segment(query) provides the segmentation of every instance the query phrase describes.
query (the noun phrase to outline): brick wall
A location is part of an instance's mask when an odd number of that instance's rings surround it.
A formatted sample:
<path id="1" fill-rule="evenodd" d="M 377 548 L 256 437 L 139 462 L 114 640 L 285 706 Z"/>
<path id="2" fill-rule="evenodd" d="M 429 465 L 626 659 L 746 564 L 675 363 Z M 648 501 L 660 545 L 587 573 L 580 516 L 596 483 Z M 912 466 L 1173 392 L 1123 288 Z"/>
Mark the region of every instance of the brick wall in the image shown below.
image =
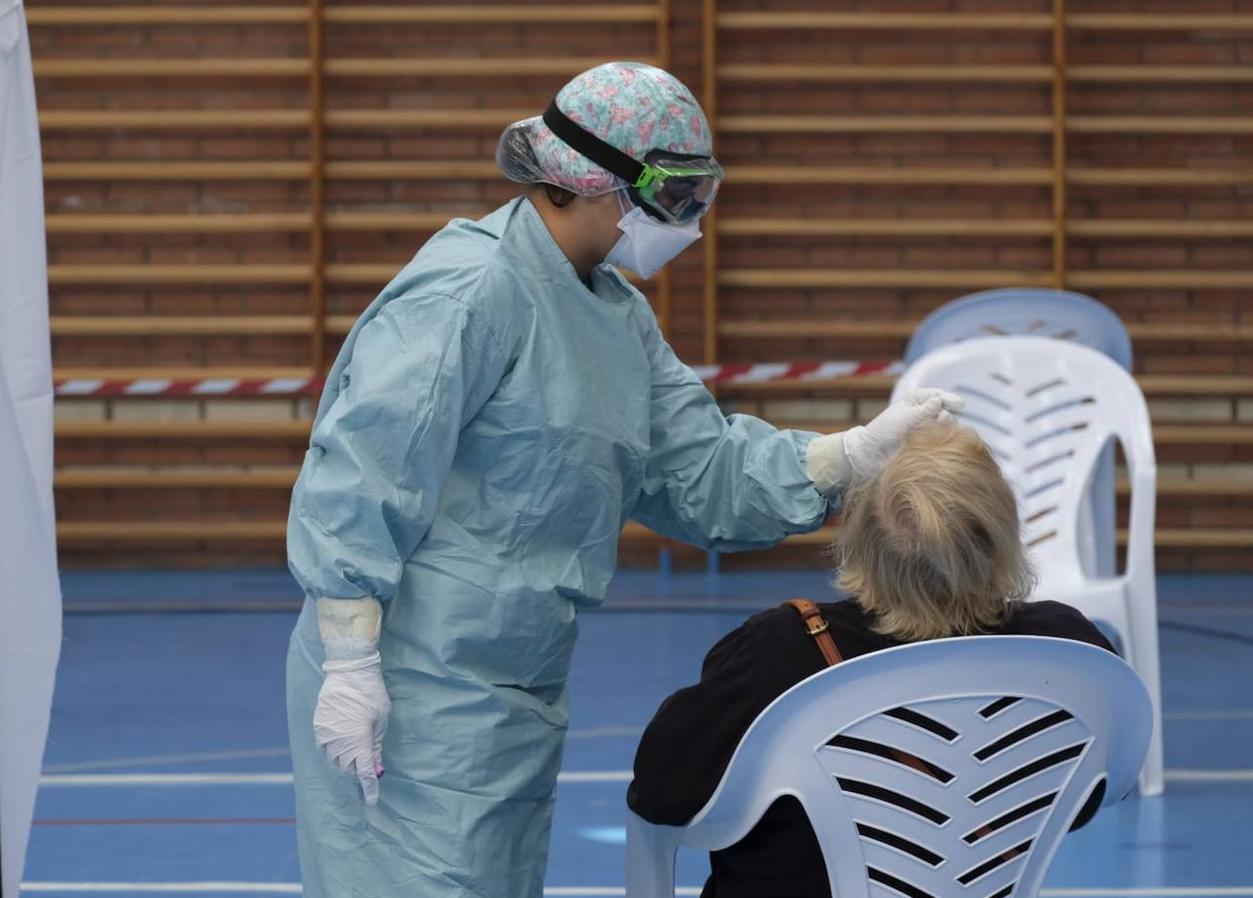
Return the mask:
<path id="1" fill-rule="evenodd" d="M 902 325 L 981 285 L 1071 284 L 1111 305 L 1130 325 L 1156 424 L 1180 429 L 1158 449 L 1164 481 L 1158 527 L 1174 533 L 1214 532 L 1209 545 L 1162 545 L 1162 567 L 1249 567 L 1242 547 L 1253 543 L 1253 372 L 1248 361 L 1253 287 L 1253 80 L 1253 0 L 1070 0 L 1064 120 L 1054 118 L 1052 0 L 849 0 L 723 0 L 716 32 L 718 153 L 731 175 L 718 204 L 719 322 L 858 320 L 885 325 L 882 336 L 777 338 L 718 336 L 713 344 L 720 361 L 898 357 L 903 349 Z M 529 75 L 353 72 L 353 60 L 648 58 L 659 50 L 656 24 L 649 22 L 363 22 L 344 1 L 326 6 L 324 116 L 314 116 L 306 5 L 254 6 L 272 21 L 214 21 L 214 3 L 179 4 L 203 12 L 209 21 L 66 25 L 67 2 L 34 0 L 28 5 L 43 127 L 56 366 L 63 371 L 102 375 L 112 371 L 301 373 L 316 362 L 312 248 L 323 239 L 326 357 L 332 356 L 347 324 L 445 216 L 490 210 L 514 192 L 498 177 L 417 176 L 411 163 L 484 163 L 512 112 L 539 111 L 573 70 Z M 279 560 L 289 476 L 299 462 L 308 400 L 66 400 L 58 402 L 58 506 L 68 564 L 211 564 Z M 738 394 L 734 402 L 777 421 L 839 426 L 874 415 L 884 397 L 827 390 L 781 399 Z M 700 362 L 706 346 L 702 250 L 690 250 L 670 271 L 669 335 L 682 357 Z M 669 67 L 703 93 L 702 2 L 671 0 L 668 19 Z M 753 12 L 908 17 L 827 27 L 740 27 L 734 17 Z M 848 286 L 744 287 L 734 272 L 844 272 Z M 1114 15 L 1226 17 L 1153 26 L 1091 18 Z M 128 112 L 226 113 L 210 121 L 135 120 Z M 812 545 L 776 552 L 776 562 L 814 561 Z M 1066 184 L 1064 242 L 1054 239 L 1060 182 Z M 413 111 L 449 115 L 433 126 L 402 119 Z M 169 64 L 138 75 L 122 67 L 152 58 Z M 1170 333 L 1180 322 L 1210 328 L 1200 338 Z M 782 218 L 802 222 L 785 235 L 760 228 Z M 936 284 L 895 283 L 912 272 L 934 272 Z M 978 24 L 988 14 L 1026 17 L 1016 24 Z M 308 163 L 320 144 L 327 164 L 321 179 Z M 321 234 L 313 211 L 319 187 L 326 198 Z M 1131 184 L 1119 171 L 1166 170 Z M 805 116 L 783 129 L 759 117 Z M 933 67 L 902 79 L 893 67 Z M 233 59 L 239 68 L 189 71 Z M 118 521 L 151 525 L 122 535 Z M 1062 157 L 1053 144 L 1057 127 L 1065 127 Z M 656 557 L 648 547 L 627 552 L 636 560 Z M 457 120 L 466 112 L 488 113 L 488 121 Z M 779 77 L 777 66 L 810 66 Z"/>

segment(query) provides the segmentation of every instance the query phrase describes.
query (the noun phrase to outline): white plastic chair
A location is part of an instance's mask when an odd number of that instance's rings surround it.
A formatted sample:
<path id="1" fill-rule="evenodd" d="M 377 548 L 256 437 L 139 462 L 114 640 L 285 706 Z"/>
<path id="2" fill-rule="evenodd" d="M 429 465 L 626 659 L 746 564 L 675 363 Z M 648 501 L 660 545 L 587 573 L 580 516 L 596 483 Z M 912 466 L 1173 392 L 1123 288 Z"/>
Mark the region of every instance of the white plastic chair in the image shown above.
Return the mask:
<path id="1" fill-rule="evenodd" d="M 933 311 L 921 321 L 907 344 L 904 359 L 908 366 L 928 353 L 950 343 L 979 337 L 1016 335 L 1052 337 L 1086 345 L 1112 358 L 1128 371 L 1132 366 L 1132 347 L 1126 328 L 1116 313 L 1092 297 L 1070 291 L 1042 288 L 1000 288 L 971 294 L 951 301 Z"/>
<path id="2" fill-rule="evenodd" d="M 1125 327 L 1116 313 L 1098 301 L 1084 294 L 1047 288 L 1018 288 L 989 289 L 950 301 L 929 314 L 919 324 L 908 343 L 904 358 L 907 366 L 944 345 L 978 337 L 1020 335 L 1052 337 L 1085 345 L 1104 353 L 1128 371 L 1132 369 L 1132 345 Z M 1096 576 L 1113 576 L 1116 572 L 1116 518 L 1115 461 L 1112 447 L 1102 454 L 1085 500 L 1086 512 L 1081 521 L 1083 557 L 1086 571 Z"/>
<path id="3" fill-rule="evenodd" d="M 981 636 L 911 644 L 859 657 L 812 675 L 775 700 L 754 722 L 741 741 L 713 797 L 691 823 L 683 827 L 655 826 L 632 814 L 628 819 L 627 898 L 673 898 L 676 849 L 721 850 L 743 839 L 778 798 L 791 795 L 802 803 L 822 850 L 832 894 L 841 898 L 902 898 L 1034 898 L 1063 836 L 1092 792 L 1105 782 L 1104 805 L 1118 801 L 1133 787 L 1150 737 L 1151 707 L 1142 683 L 1124 662 L 1108 652 L 1083 643 L 1043 637 Z M 894 759 L 883 747 L 908 753 L 932 766 L 934 777 Z"/>
<path id="4" fill-rule="evenodd" d="M 1156 490 L 1156 469 L 1150 422 L 1144 398 L 1133 378 L 1114 361 L 1087 347 L 1043 337 L 991 337 L 965 341 L 938 349 L 909 368 L 895 386 L 898 393 L 923 387 L 940 387 L 960 394 L 968 403 L 958 419 L 976 429 L 990 446 L 1018 497 L 1024 537 L 1041 579 L 1033 597 L 1068 602 L 1090 618 L 1107 623 L 1118 635 L 1124 656 L 1144 680 L 1154 704 L 1154 735 L 1140 785 L 1143 795 L 1159 795 L 1163 788 L 1160 685 L 1153 533 Z M 1084 495 L 1105 447 L 1115 439 L 1123 445 L 1132 487 L 1126 570 L 1122 576 L 1090 577 L 1084 570 L 1081 520 Z"/>

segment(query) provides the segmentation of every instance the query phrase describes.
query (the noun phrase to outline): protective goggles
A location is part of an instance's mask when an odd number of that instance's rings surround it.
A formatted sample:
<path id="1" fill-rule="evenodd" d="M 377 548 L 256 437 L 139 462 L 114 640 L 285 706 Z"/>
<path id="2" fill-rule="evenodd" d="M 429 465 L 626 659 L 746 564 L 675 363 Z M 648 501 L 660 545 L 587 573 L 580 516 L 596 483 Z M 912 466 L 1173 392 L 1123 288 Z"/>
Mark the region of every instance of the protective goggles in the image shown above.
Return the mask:
<path id="1" fill-rule="evenodd" d="M 579 153 L 625 181 L 631 201 L 653 217 L 670 224 L 684 224 L 699 218 L 707 212 L 715 198 L 724 176 L 723 168 L 711 157 L 676 154 L 661 150 L 650 151 L 642 162 L 619 150 L 569 119 L 553 102 L 543 116 L 543 121 L 556 136 Z"/>

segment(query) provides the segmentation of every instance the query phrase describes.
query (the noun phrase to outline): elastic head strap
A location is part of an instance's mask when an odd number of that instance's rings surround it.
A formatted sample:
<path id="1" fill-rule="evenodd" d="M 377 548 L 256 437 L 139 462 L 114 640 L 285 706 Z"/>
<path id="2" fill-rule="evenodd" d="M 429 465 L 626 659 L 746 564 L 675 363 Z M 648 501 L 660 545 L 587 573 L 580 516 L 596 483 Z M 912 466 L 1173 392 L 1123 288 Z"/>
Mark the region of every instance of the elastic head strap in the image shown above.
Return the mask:
<path id="1" fill-rule="evenodd" d="M 641 186 L 647 170 L 645 165 L 583 128 L 565 115 L 554 100 L 542 116 L 542 120 L 557 137 L 579 153 L 624 180 L 631 187 Z"/>

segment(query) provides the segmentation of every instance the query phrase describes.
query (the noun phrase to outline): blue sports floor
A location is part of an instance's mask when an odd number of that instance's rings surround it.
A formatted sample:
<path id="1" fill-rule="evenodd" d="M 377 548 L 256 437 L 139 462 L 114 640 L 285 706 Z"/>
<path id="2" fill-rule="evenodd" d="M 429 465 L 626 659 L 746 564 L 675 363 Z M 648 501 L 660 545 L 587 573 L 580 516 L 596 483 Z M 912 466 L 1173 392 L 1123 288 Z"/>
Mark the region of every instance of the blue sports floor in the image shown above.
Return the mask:
<path id="1" fill-rule="evenodd" d="M 295 618 L 295 587 L 283 571 L 206 574 L 73 574 L 65 576 L 65 639 L 46 763 L 25 879 L 28 892 L 280 894 L 299 892 L 282 680 L 286 640 Z M 1126 801 L 1068 839 L 1051 872 L 1046 895 L 1054 898 L 1253 897 L 1253 577 L 1171 576 L 1160 580 L 1167 782 L 1164 798 Z M 573 675 L 573 720 L 560 789 L 548 879 L 552 896 L 622 895 L 624 792 L 637 736 L 659 702 L 672 690 L 695 680 L 705 650 L 750 612 L 799 594 L 822 599 L 829 593 L 822 573 L 686 574 L 622 573 L 604 609 L 584 615 Z M 696 894 L 705 874 L 705 859 L 693 854 L 680 863 L 681 894 Z"/>

